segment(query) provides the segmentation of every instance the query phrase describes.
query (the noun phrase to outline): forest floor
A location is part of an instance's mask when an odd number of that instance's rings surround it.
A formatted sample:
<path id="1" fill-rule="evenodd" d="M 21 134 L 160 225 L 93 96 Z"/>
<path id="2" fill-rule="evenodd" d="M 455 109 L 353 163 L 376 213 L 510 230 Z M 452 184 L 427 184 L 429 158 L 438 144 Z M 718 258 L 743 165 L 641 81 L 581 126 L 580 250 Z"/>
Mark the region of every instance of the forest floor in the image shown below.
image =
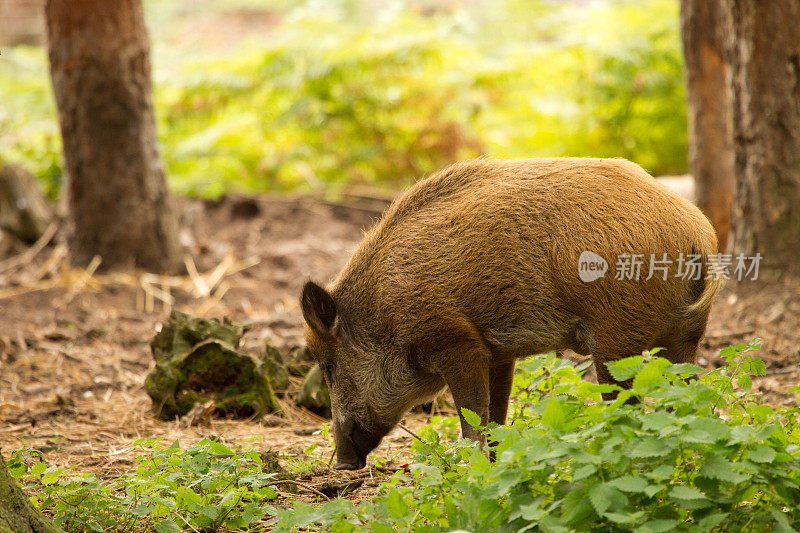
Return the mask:
<path id="1" fill-rule="evenodd" d="M 318 465 L 312 470 L 301 468 L 313 458 L 327 464 L 333 450 L 329 438 L 312 434 L 325 420 L 293 405 L 289 396 L 299 388 L 299 378 L 293 380 L 283 417 L 268 416 L 261 420 L 210 420 L 196 427 L 181 421 L 163 422 L 150 416 L 151 403 L 142 385 L 154 362 L 148 344 L 173 307 L 206 318 L 226 316 L 253 325 L 241 344 L 244 352 L 258 353 L 268 343 L 287 353 L 302 342 L 302 320 L 297 300 L 301 285 L 308 279 L 328 281 L 343 265 L 368 227 L 387 204 L 382 200 L 351 197 L 345 205 L 312 198 L 229 197 L 216 202 L 180 198 L 181 240 L 191 258 L 187 276 L 163 276 L 141 273 L 102 274 L 67 267 L 61 232 L 45 245 L 0 259 L 0 446 L 7 457 L 11 450 L 25 448 L 41 450 L 47 463 L 93 473 L 104 480 L 131 469 L 137 450 L 131 444 L 138 438 L 164 437 L 187 445 L 212 435 L 240 448 L 279 451 L 285 466 L 310 488 L 357 486 L 347 497 L 357 501 L 369 495 L 379 483 L 409 461 L 410 435 L 398 429 L 388 436 L 374 454 L 385 459 L 382 467 L 356 472 L 336 472 Z M 699 364 L 708 368 L 720 365 L 720 348 L 761 337 L 768 375 L 753 382 L 772 405 L 796 402 L 788 389 L 800 383 L 800 279 L 787 279 L 779 283 L 745 282 L 727 285 L 717 299 L 699 355 Z M 428 422 L 427 415 L 413 412 L 405 422 L 412 430 Z M 300 495 L 310 501 L 320 496 L 301 487 Z M 319 444 L 309 455 L 305 451 L 313 444 Z"/>

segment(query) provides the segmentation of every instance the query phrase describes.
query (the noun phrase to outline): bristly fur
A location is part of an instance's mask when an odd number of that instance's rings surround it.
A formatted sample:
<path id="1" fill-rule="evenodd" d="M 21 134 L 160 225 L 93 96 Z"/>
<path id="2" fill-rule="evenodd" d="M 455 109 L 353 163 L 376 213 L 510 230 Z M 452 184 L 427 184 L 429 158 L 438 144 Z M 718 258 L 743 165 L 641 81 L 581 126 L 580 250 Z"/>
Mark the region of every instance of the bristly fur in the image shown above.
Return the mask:
<path id="1" fill-rule="evenodd" d="M 459 407 L 467 406 L 487 420 L 504 421 L 514 360 L 535 353 L 569 349 L 594 356 L 599 381 L 612 382 L 604 363 L 656 346 L 666 348 L 662 355 L 676 362 L 694 362 L 696 346 L 705 329 L 708 312 L 720 282 L 707 278 L 709 256 L 717 252 L 717 238 L 708 220 L 695 206 L 659 183 L 637 165 L 622 159 L 545 158 L 511 161 L 480 159 L 456 164 L 418 182 L 396 200 L 366 236 L 341 273 L 328 287 L 344 333 L 334 340 L 322 339 L 310 328 L 306 334 L 315 356 L 336 362 L 332 388 L 334 407 L 372 431 L 387 432 L 408 408 L 449 386 Z M 578 259 L 582 251 L 592 251 L 609 262 L 606 276 L 585 284 L 578 277 Z M 614 279 L 619 254 L 644 254 L 640 281 Z M 695 253 L 702 257 L 703 279 L 693 281 L 676 276 L 677 258 Z M 665 254 L 672 260 L 666 281 L 658 274 L 646 281 L 650 254 Z"/>

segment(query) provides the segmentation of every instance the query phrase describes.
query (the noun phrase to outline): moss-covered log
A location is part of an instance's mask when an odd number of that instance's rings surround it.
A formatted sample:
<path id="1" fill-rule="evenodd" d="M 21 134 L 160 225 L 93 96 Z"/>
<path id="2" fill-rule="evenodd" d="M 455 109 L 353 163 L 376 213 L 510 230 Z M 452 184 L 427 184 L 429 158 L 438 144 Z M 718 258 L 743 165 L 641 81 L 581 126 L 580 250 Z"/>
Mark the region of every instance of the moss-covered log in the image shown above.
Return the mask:
<path id="1" fill-rule="evenodd" d="M 239 416 L 243 417 L 260 416 L 269 412 L 278 411 L 279 407 L 270 383 L 264 358 L 259 358 L 237 351 L 241 337 L 247 331 L 247 326 L 211 319 L 196 318 L 175 310 L 151 343 L 151 349 L 157 366 L 147 377 L 145 387 L 153 402 L 154 413 L 158 418 L 169 419 L 187 414 L 196 403 L 205 403 L 213 399 L 217 416 Z"/>

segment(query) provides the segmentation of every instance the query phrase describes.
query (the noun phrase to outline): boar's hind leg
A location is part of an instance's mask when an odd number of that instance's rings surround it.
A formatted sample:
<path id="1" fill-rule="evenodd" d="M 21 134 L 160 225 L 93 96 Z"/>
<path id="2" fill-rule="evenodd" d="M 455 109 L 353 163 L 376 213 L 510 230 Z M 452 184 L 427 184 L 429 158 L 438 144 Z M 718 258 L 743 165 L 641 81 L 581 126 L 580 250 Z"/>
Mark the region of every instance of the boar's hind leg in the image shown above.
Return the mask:
<path id="1" fill-rule="evenodd" d="M 603 384 L 613 384 L 618 385 L 625 389 L 631 388 L 632 380 L 621 382 L 615 381 L 606 365 L 607 362 L 614 361 L 624 357 L 609 357 L 595 354 L 593 357 L 598 383 Z M 608 393 L 602 393 L 603 400 L 610 401 L 615 400 L 619 392 L 612 392 Z M 632 397 L 625 403 L 635 404 L 638 400 Z"/>
<path id="2" fill-rule="evenodd" d="M 512 359 L 511 361 L 502 363 L 496 363 L 490 368 L 489 379 L 490 394 L 489 409 L 489 422 L 494 422 L 500 425 L 505 424 L 508 409 L 509 399 L 513 381 L 515 363 Z"/>
<path id="3" fill-rule="evenodd" d="M 674 364 L 685 363 L 695 363 L 697 348 L 705 330 L 706 320 L 707 315 L 701 320 L 697 320 L 693 322 L 688 321 L 670 335 L 655 343 L 654 345 L 665 349 L 657 355 L 667 359 Z"/>
<path id="4" fill-rule="evenodd" d="M 460 417 L 462 430 L 462 437 L 483 442 L 482 436 L 479 431 L 466 422 L 462 413 L 462 408 L 467 408 L 480 416 L 482 425 L 487 425 L 489 418 L 489 381 L 488 356 L 481 348 L 459 346 L 440 359 L 441 365 L 439 371 L 451 391 L 455 405 Z"/>

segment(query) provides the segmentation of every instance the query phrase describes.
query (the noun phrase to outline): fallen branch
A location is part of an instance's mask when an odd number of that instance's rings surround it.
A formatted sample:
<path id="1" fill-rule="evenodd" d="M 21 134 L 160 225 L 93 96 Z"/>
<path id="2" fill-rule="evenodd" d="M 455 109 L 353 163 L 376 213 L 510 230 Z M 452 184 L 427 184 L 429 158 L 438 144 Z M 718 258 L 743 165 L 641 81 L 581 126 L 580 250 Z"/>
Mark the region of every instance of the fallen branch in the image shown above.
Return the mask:
<path id="1" fill-rule="evenodd" d="M 40 238 L 29 248 L 23 253 L 8 259 L 0 263 L 0 273 L 28 264 L 34 259 L 39 252 L 47 246 L 56 234 L 58 227 L 56 223 L 51 223 L 46 229 Z"/>
<path id="2" fill-rule="evenodd" d="M 275 484 L 286 483 L 290 483 L 314 493 L 322 497 L 327 501 L 330 501 L 330 497 L 329 497 L 317 489 L 310 485 L 303 482 L 298 481 L 291 479 L 282 479 L 278 480 L 275 480 Z"/>

